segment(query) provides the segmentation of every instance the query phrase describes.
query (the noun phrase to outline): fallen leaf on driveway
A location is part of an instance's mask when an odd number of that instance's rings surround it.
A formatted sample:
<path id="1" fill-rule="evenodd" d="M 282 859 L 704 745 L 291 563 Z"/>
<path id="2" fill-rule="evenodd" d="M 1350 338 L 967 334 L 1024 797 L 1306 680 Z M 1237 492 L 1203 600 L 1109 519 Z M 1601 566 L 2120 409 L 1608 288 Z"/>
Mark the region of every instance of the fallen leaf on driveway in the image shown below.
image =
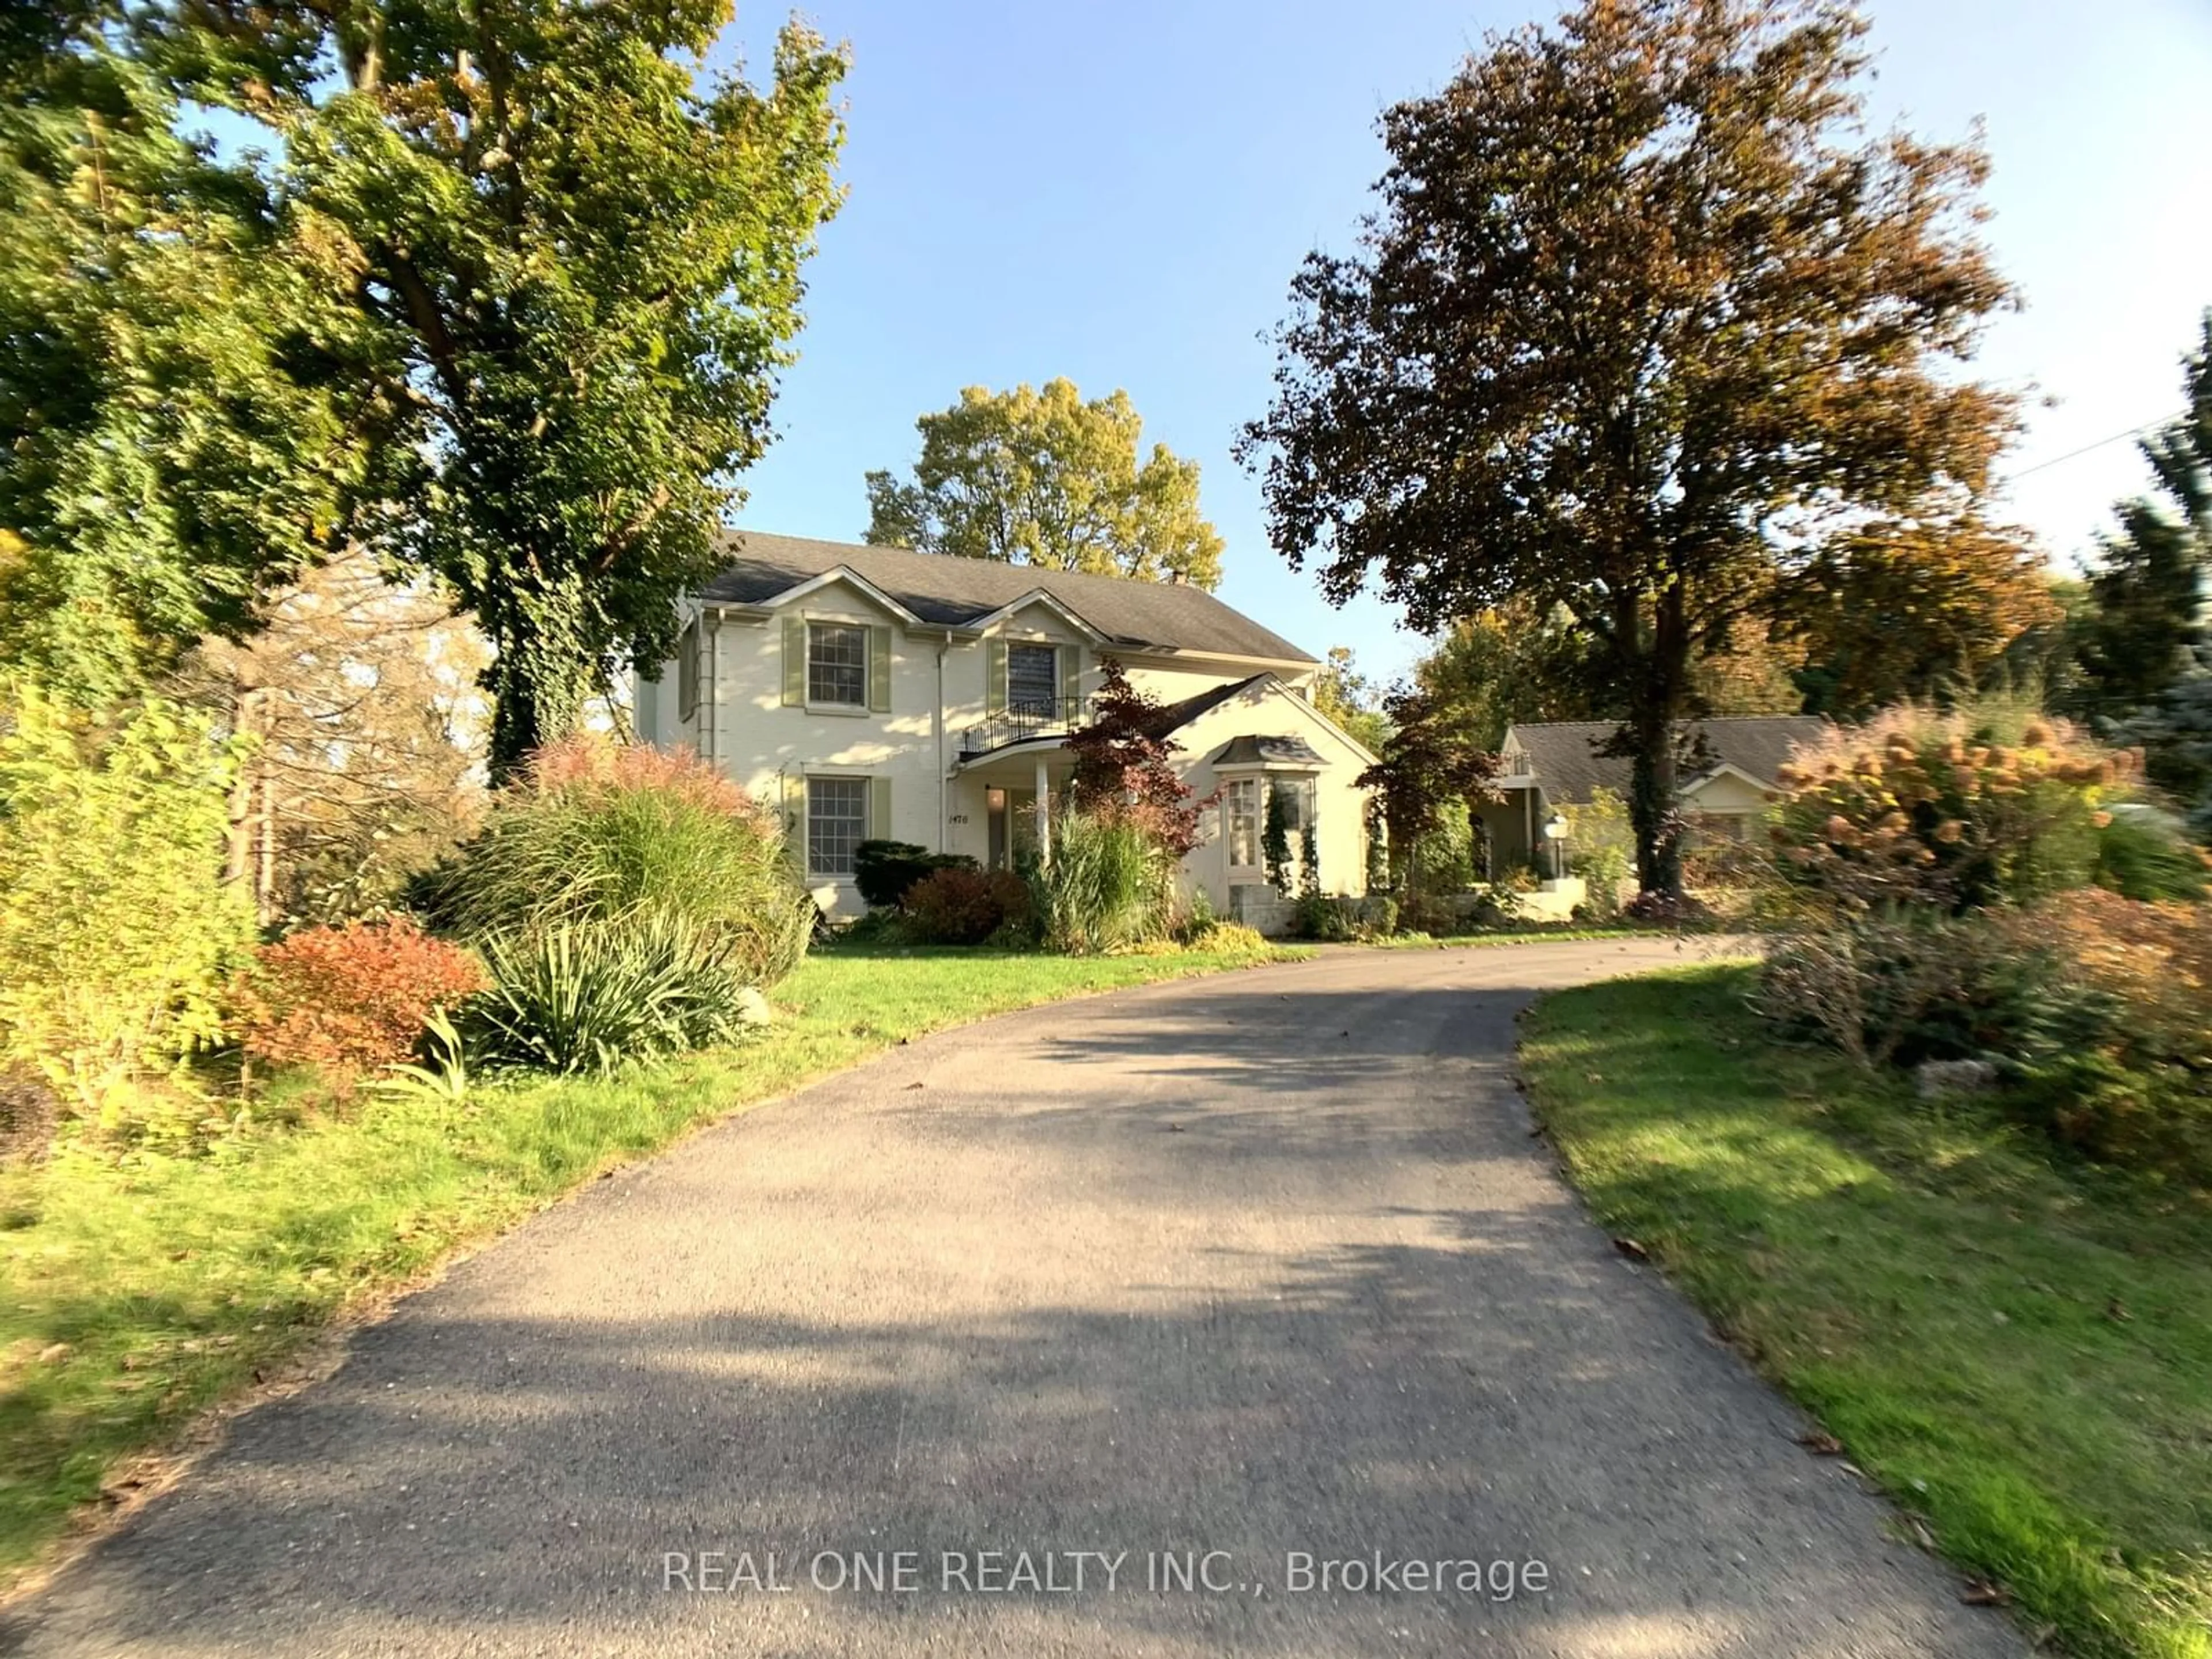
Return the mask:
<path id="1" fill-rule="evenodd" d="M 923 1081 L 917 1080 L 910 1083 L 904 1087 L 908 1091 L 923 1089 L 926 1085 Z"/>
<path id="2" fill-rule="evenodd" d="M 1842 1443 L 1824 1431 L 1816 1430 L 1797 1436 L 1797 1443 L 1815 1455 L 1830 1456 L 1841 1455 L 1844 1449 Z"/>
<path id="3" fill-rule="evenodd" d="M 1959 1599 L 1966 1605 L 1978 1607 L 2002 1607 L 2010 1604 L 2011 1598 L 2008 1591 L 1999 1585 L 1984 1580 L 1972 1580 Z"/>
<path id="4" fill-rule="evenodd" d="M 1648 1261 L 1650 1258 L 1648 1249 L 1638 1241 L 1629 1237 L 1615 1237 L 1613 1242 L 1617 1251 L 1625 1256 L 1638 1261 Z"/>

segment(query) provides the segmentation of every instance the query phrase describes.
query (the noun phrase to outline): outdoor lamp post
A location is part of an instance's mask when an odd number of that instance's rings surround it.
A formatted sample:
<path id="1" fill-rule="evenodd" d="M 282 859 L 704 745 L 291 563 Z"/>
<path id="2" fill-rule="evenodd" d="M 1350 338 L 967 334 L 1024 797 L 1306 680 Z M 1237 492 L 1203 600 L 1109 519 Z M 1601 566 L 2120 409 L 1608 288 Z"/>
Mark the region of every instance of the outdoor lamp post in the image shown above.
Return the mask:
<path id="1" fill-rule="evenodd" d="M 1553 880 L 1563 878 L 1563 842 L 1568 833 L 1568 823 L 1563 814 L 1555 811 L 1543 823 L 1543 834 L 1553 848 Z"/>

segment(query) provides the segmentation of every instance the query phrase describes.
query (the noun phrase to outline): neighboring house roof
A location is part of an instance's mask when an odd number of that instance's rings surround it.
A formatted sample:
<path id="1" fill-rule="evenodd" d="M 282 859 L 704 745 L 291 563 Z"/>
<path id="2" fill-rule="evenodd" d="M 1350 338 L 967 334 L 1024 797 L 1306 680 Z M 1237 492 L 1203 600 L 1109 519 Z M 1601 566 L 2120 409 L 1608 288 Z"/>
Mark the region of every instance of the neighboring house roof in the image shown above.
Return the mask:
<path id="1" fill-rule="evenodd" d="M 1586 804 L 1595 788 L 1604 787 L 1625 796 L 1630 786 L 1632 763 L 1628 757 L 1601 755 L 1595 750 L 1619 731 L 1618 722 L 1583 721 L 1516 724 L 1506 732 L 1504 748 L 1527 756 L 1526 770 L 1534 775 L 1547 799 L 1562 804 Z M 1682 729 L 1701 734 L 1711 761 L 1705 768 L 1686 775 L 1680 782 L 1685 792 L 1719 770 L 1732 767 L 1764 788 L 1774 787 L 1779 769 L 1796 745 L 1815 741 L 1830 728 L 1826 720 L 1812 716 L 1722 717 L 1683 724 Z"/>
<path id="2" fill-rule="evenodd" d="M 931 625 L 969 626 L 1040 590 L 1074 613 L 1111 644 L 1241 657 L 1275 662 L 1313 663 L 1318 659 L 1195 586 L 1080 574 L 903 550 L 792 538 L 748 531 L 730 532 L 726 541 L 732 562 L 701 591 L 708 603 L 765 605 L 796 586 L 843 568 Z"/>
<path id="3" fill-rule="evenodd" d="M 1302 737 L 1241 735 L 1233 738 L 1211 758 L 1213 767 L 1254 765 L 1319 769 L 1327 763 Z"/>

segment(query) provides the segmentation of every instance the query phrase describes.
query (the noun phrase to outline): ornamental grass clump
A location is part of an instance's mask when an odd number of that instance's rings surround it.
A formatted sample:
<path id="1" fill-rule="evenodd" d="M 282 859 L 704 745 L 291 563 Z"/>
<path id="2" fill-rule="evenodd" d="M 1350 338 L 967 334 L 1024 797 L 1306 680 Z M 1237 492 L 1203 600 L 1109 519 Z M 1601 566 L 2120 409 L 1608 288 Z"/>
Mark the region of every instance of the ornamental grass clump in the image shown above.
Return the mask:
<path id="1" fill-rule="evenodd" d="M 530 937 L 559 927 L 622 929 L 658 916 L 678 921 L 743 984 L 767 986 L 784 978 L 805 951 L 812 921 L 811 906 L 786 851 L 780 820 L 718 770 L 692 756 L 586 735 L 568 738 L 537 752 L 525 778 L 495 803 L 485 828 L 438 878 L 435 903 L 464 937 L 477 940 Z"/>
<path id="2" fill-rule="evenodd" d="M 1051 858 L 1033 877 L 1036 916 L 1048 947 L 1071 954 L 1103 954 L 1165 937 L 1172 928 L 1175 907 L 1175 860 L 1143 823 L 1129 814 L 1098 808 L 1066 813 L 1052 824 Z"/>

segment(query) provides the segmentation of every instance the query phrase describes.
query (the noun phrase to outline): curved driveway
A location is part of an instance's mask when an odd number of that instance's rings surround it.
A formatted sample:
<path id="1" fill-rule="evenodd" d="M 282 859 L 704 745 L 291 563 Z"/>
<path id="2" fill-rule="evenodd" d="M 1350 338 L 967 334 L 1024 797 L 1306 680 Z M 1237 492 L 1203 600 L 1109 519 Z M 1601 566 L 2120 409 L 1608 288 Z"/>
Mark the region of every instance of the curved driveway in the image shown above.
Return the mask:
<path id="1" fill-rule="evenodd" d="M 1999 1616 L 1960 1606 L 1956 1580 L 1909 1547 L 1846 1471 L 1793 1443 L 1802 1426 L 1655 1277 L 1620 1258 L 1559 1182 L 1509 1082 L 1513 1014 L 1534 990 L 1679 958 L 1665 943 L 1356 953 L 1042 1009 L 940 1035 L 725 1124 L 534 1220 L 361 1336 L 334 1378 L 240 1419 L 224 1449 L 24 1609 L 12 1637 L 29 1654 L 840 1656 L 1412 1655 L 1654 1659 L 2017 1655 L 2026 1650 Z"/>

